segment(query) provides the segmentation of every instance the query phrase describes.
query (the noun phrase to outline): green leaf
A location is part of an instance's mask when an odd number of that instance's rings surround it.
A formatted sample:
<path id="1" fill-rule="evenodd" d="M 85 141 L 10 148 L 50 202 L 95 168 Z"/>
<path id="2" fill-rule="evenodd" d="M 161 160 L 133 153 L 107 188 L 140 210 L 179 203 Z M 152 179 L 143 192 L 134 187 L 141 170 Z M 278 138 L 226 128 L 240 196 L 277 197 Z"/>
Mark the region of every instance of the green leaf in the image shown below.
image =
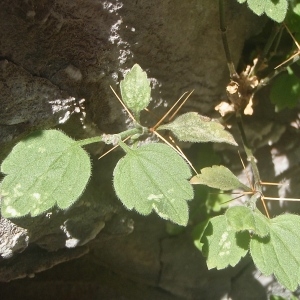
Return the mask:
<path id="1" fill-rule="evenodd" d="M 275 0 L 277 1 L 271 0 L 264 0 L 266 1 L 265 8 L 265 12 L 268 17 L 275 21 L 279 23 L 283 22 L 287 13 L 288 5 L 288 4 L 287 0 Z"/>
<path id="2" fill-rule="evenodd" d="M 204 245 L 203 244 L 202 251 L 203 255 L 207 257 L 207 263 L 208 269 L 216 268 L 219 269 L 223 269 L 230 265 L 235 266 L 239 262 L 241 258 L 245 256 L 248 251 L 249 240 L 250 238 L 249 233 L 245 232 L 240 232 L 236 233 L 227 223 L 226 217 L 223 215 L 212 218 L 206 228 L 201 241 Z"/>
<path id="3" fill-rule="evenodd" d="M 299 298 L 293 295 L 290 295 L 288 298 L 277 295 L 270 295 L 270 300 L 299 300 Z"/>
<path id="4" fill-rule="evenodd" d="M 269 233 L 269 220 L 257 210 L 253 210 L 247 207 L 243 206 L 236 206 L 228 209 L 225 214 L 228 224 L 236 231 L 243 231 L 248 230 L 261 237 L 266 237 Z"/>
<path id="5" fill-rule="evenodd" d="M 214 165 L 214 166 L 201 169 L 201 174 L 196 175 L 190 180 L 191 184 L 201 184 L 206 185 L 213 188 L 219 189 L 224 191 L 236 189 L 241 188 L 247 191 L 251 191 L 252 190 L 241 182 L 239 180 L 229 169 L 221 165 L 220 166 Z"/>
<path id="6" fill-rule="evenodd" d="M 1 213 L 4 217 L 9 218 L 25 216 L 29 213 L 33 216 L 41 214 L 51 208 L 56 204 L 59 208 L 64 209 L 68 208 L 76 201 L 83 191 L 90 176 L 91 170 L 90 160 L 88 154 L 73 140 L 60 131 L 54 130 L 46 130 L 32 134 L 22 141 L 17 144 L 1 165 L 1 172 L 7 174 L 0 186 L 0 191 L 2 198 Z"/>
<path id="7" fill-rule="evenodd" d="M 221 158 L 219 153 L 218 155 L 215 151 L 212 143 L 199 143 L 201 144 L 192 145 L 194 146 L 190 148 L 190 150 L 194 158 L 193 163 L 194 167 L 199 170 L 205 167 L 208 167 L 213 165 L 217 165 L 221 163 Z M 196 150 L 192 150 L 195 149 L 196 147 Z"/>
<path id="8" fill-rule="evenodd" d="M 193 228 L 192 235 L 195 247 L 199 250 L 202 251 L 203 245 L 204 245 L 201 241 L 204 233 L 209 223 L 210 219 L 208 219 L 198 224 Z"/>
<path id="9" fill-rule="evenodd" d="M 216 193 L 211 193 L 209 194 L 205 203 L 207 213 L 215 212 L 219 212 L 226 207 L 228 207 L 228 204 L 232 199 L 231 195 L 222 193 L 221 194 L 219 190 L 216 190 Z"/>
<path id="10" fill-rule="evenodd" d="M 300 79 L 294 75 L 290 68 L 288 73 L 282 74 L 273 80 L 270 96 L 272 104 L 273 102 L 276 106 L 276 110 L 280 111 L 285 108 L 294 108 L 298 104 L 300 97 Z"/>
<path id="11" fill-rule="evenodd" d="M 190 112 L 182 115 L 177 118 L 172 122 L 168 124 L 160 126 L 156 129 L 161 130 L 170 130 L 180 141 L 197 142 L 216 142 L 220 143 L 224 142 L 233 145 L 237 145 L 233 137 L 229 132 L 225 131 L 223 126 L 219 123 L 210 119 L 210 118 L 202 116 L 195 112 Z"/>
<path id="12" fill-rule="evenodd" d="M 144 215 L 149 215 L 153 209 L 161 217 L 169 220 L 180 225 L 186 225 L 188 220 L 188 206 L 186 201 L 193 199 L 193 190 L 187 179 L 191 177 L 191 172 L 186 162 L 173 149 L 166 145 L 162 144 L 152 143 L 136 149 L 125 148 L 127 153 L 125 157 L 120 160 L 116 166 L 114 172 L 114 186 L 117 195 L 125 206 L 130 210 L 134 208 L 136 211 Z"/>
<path id="13" fill-rule="evenodd" d="M 248 7 L 256 14 L 260 17 L 264 12 L 270 18 L 275 21 L 279 23 L 283 22 L 287 13 L 288 5 L 288 1 L 286 0 L 247 0 Z M 236 0 L 240 3 L 244 3 L 246 1 L 244 0 Z"/>
<path id="14" fill-rule="evenodd" d="M 290 290 L 294 291 L 300 283 L 300 216 L 289 214 L 284 214 L 270 220 L 269 237 L 261 238 L 255 236 L 251 239 L 250 246 L 251 255 L 255 264 L 262 273 L 266 275 L 274 274 L 278 281 L 285 287 Z"/>
<path id="15" fill-rule="evenodd" d="M 127 108 L 131 110 L 138 119 L 141 111 L 147 107 L 150 101 L 150 95 L 151 91 L 150 84 L 149 80 L 147 79 L 147 75 L 138 64 L 135 64 L 129 72 L 125 76 L 124 80 L 121 81 L 120 86 L 122 98 Z"/>
<path id="16" fill-rule="evenodd" d="M 263 14 L 265 10 L 265 5 L 267 0 L 247 0 L 248 7 L 256 14 L 259 16 Z"/>
<path id="17" fill-rule="evenodd" d="M 288 27 L 292 33 L 299 33 L 300 31 L 300 3 L 296 3 L 293 7 L 293 5 L 291 2 L 292 9 L 288 9 L 287 16 L 285 22 Z"/>

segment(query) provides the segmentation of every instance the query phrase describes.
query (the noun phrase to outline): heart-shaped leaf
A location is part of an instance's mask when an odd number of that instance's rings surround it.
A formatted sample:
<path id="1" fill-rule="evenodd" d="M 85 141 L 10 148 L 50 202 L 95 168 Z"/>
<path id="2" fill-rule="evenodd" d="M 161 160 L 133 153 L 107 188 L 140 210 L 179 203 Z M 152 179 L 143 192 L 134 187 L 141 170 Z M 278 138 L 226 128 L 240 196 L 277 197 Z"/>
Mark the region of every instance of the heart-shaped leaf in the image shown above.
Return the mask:
<path id="1" fill-rule="evenodd" d="M 138 212 L 144 215 L 150 214 L 154 209 L 160 217 L 171 220 L 171 221 L 180 225 L 186 225 L 188 220 L 188 206 L 186 201 L 193 199 L 193 190 L 187 179 L 192 176 L 189 167 L 179 154 L 165 144 L 152 143 L 133 150 L 125 145 L 120 144 L 128 154 L 117 163 L 114 172 L 114 187 L 117 195 L 125 206 L 129 209 L 134 209 Z"/>
<path id="2" fill-rule="evenodd" d="M 170 130 L 180 141 L 197 142 L 216 142 L 220 143 L 224 142 L 233 145 L 237 145 L 233 137 L 229 132 L 225 131 L 223 126 L 219 123 L 210 119 L 210 118 L 202 116 L 195 112 L 190 112 L 182 115 L 177 118 L 172 122 L 158 127 L 157 130 Z"/>
<path id="3" fill-rule="evenodd" d="M 2 198 L 1 211 L 2 216 L 9 218 L 25 216 L 29 213 L 33 216 L 37 216 L 51 208 L 56 204 L 60 209 L 66 209 L 76 201 L 83 191 L 90 176 L 91 170 L 90 160 L 88 154 L 73 140 L 61 132 L 56 130 L 47 130 L 34 133 L 17 144 L 1 165 L 1 172 L 7 174 L 0 186 L 0 193 Z"/>
<path id="4" fill-rule="evenodd" d="M 277 1 L 271 0 L 247 0 L 247 3 L 249 7 L 253 12 L 259 16 L 263 14 L 264 12 L 270 18 L 275 21 L 279 23 L 283 22 L 284 19 L 286 15 L 288 7 L 288 1 L 286 0 L 275 0 Z M 236 0 L 240 3 L 242 3 L 246 2 L 246 0 Z"/>
<path id="5" fill-rule="evenodd" d="M 270 220 L 270 225 L 269 229 L 270 233 L 266 238 L 260 238 L 255 236 L 251 239 L 250 246 L 251 255 L 255 264 L 261 272 L 267 275 L 274 274 L 277 279 L 283 286 L 292 291 L 296 290 L 300 282 L 300 216 L 289 214 L 284 214 Z"/>
<path id="6" fill-rule="evenodd" d="M 149 80 L 147 78 L 147 74 L 141 68 L 138 64 L 135 64 L 129 72 L 125 76 L 124 80 L 121 81 L 120 86 L 122 98 L 127 108 L 131 110 L 136 117 L 139 118 L 140 111 L 141 111 L 147 107 L 150 101 L 150 95 L 151 91 L 150 84 Z"/>
<path id="7" fill-rule="evenodd" d="M 241 188 L 247 191 L 251 191 L 251 189 L 238 180 L 238 178 L 227 168 L 221 165 L 220 166 L 214 165 L 214 166 L 201 169 L 201 174 L 196 175 L 190 180 L 191 184 L 201 184 L 206 185 L 213 188 L 219 189 L 224 191 L 236 189 Z"/>
<path id="8" fill-rule="evenodd" d="M 207 263 L 208 269 L 216 268 L 219 269 L 223 269 L 230 265 L 235 266 L 239 262 L 241 258 L 245 256 L 248 251 L 250 237 L 248 232 L 237 232 L 230 227 L 227 223 L 226 217 L 222 215 L 210 219 L 210 221 L 206 227 L 204 234 L 202 236 L 201 243 L 203 244 L 202 248 L 202 252 L 205 257 L 207 257 Z"/>

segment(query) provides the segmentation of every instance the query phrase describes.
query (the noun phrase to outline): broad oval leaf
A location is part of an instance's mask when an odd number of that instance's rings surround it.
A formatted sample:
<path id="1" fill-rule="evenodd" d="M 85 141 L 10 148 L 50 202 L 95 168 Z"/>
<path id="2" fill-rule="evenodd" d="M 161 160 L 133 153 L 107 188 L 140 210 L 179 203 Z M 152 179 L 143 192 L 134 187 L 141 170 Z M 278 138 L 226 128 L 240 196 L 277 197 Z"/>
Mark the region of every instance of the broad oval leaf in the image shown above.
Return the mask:
<path id="1" fill-rule="evenodd" d="M 285 108 L 292 108 L 296 107 L 299 102 L 300 96 L 300 81 L 298 77 L 294 75 L 291 69 L 290 72 L 282 74 L 274 79 L 271 89 L 270 96 L 271 102 L 276 105 L 276 111 L 280 111 Z"/>
<path id="2" fill-rule="evenodd" d="M 228 209 L 225 214 L 228 224 L 236 231 L 243 231 L 248 230 L 261 237 L 266 237 L 269 233 L 269 220 L 257 210 L 253 210 L 247 207 L 243 206 L 236 206 Z"/>
<path id="3" fill-rule="evenodd" d="M 190 112 L 182 115 L 178 117 L 172 122 L 158 127 L 157 130 L 170 130 L 180 141 L 197 142 L 215 142 L 222 143 L 222 142 L 237 146 L 237 144 L 234 139 L 232 135 L 224 129 L 223 125 L 206 117 L 202 116 L 195 112 Z"/>
<path id="4" fill-rule="evenodd" d="M 36 216 L 46 211 L 51 208 L 56 204 L 60 209 L 65 209 L 72 205 L 79 197 L 83 191 L 88 181 L 91 171 L 91 164 L 88 154 L 73 140 L 60 131 L 54 130 L 45 130 L 32 134 L 17 144 L 1 165 L 1 172 L 7 174 L 0 186 L 0 193 L 2 198 L 1 209 L 2 216 L 9 218 L 20 217 L 29 214 Z"/>
<path id="5" fill-rule="evenodd" d="M 277 279 L 283 286 L 292 291 L 296 290 L 300 282 L 300 216 L 289 214 L 285 214 L 270 220 L 270 227 L 269 229 L 270 233 L 266 238 L 252 237 L 250 244 L 250 250 L 254 263 L 261 272 L 266 275 L 274 274 Z"/>
<path id="6" fill-rule="evenodd" d="M 142 146 L 136 149 L 128 149 L 126 156 L 119 161 L 116 166 L 114 172 L 114 187 L 117 195 L 125 206 L 129 209 L 134 209 L 138 212 L 144 215 L 149 215 L 153 209 L 161 217 L 169 220 L 180 225 L 186 225 L 188 220 L 188 206 L 186 201 L 193 199 L 193 190 L 188 181 L 191 175 L 190 169 L 186 162 L 172 149 L 167 145 L 156 143 Z"/>
<path id="7" fill-rule="evenodd" d="M 147 79 L 147 75 L 138 64 L 135 64 L 129 72 L 125 76 L 124 80 L 121 81 L 120 86 L 122 98 L 127 108 L 131 110 L 136 117 L 138 118 L 141 111 L 147 107 L 150 101 L 150 95 L 151 91 L 150 84 L 149 80 Z"/>
<path id="8" fill-rule="evenodd" d="M 216 268 L 219 269 L 223 269 L 230 265 L 235 266 L 239 262 L 241 258 L 245 256 L 248 251 L 250 237 L 248 232 L 237 232 L 230 227 L 227 223 L 226 217 L 222 215 L 210 219 L 210 221 L 206 227 L 205 231 L 202 236 L 201 243 L 203 244 L 202 248 L 202 252 L 205 257 L 207 257 L 207 263 L 208 269 Z"/>
<path id="9" fill-rule="evenodd" d="M 251 189 L 238 180 L 238 178 L 227 168 L 221 165 L 214 165 L 214 166 L 201 169 L 201 174 L 196 175 L 190 179 L 190 184 L 201 184 L 206 185 L 213 188 L 219 189 L 224 191 L 236 189 L 241 188 L 247 191 L 251 191 Z"/>

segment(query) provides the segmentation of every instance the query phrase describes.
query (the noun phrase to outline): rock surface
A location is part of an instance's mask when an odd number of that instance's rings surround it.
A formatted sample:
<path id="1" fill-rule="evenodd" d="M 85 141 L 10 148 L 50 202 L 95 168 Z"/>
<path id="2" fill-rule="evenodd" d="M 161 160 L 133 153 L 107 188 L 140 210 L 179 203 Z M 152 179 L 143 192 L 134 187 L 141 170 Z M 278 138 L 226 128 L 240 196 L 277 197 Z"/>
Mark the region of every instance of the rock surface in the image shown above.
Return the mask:
<path id="1" fill-rule="evenodd" d="M 139 63 L 151 79 L 152 95 L 151 109 L 156 109 L 155 115 L 160 115 L 186 90 L 195 90 L 185 109 L 209 116 L 224 93 L 224 88 L 228 80 L 228 73 L 220 36 L 217 2 L 206 0 L 181 1 L 177 0 L 151 1 L 142 0 L 84 1 L 53 0 L 31 1 L 5 0 L 0 2 L 0 135 L 1 159 L 9 152 L 14 143 L 27 133 L 35 129 L 43 129 L 61 124 L 61 128 L 74 138 L 89 137 L 103 132 L 114 133 L 124 129 L 130 123 L 110 89 L 110 84 L 116 89 L 125 72 L 135 63 Z M 0 294 L 4 293 L 6 299 L 17 299 L 18 290 L 32 300 L 34 293 L 44 299 L 50 299 L 53 294 L 58 299 L 100 299 L 210 299 L 266 299 L 266 292 L 258 282 L 252 279 L 253 266 L 244 261 L 236 268 L 219 272 L 206 270 L 204 259 L 192 244 L 189 229 L 175 238 L 166 234 L 164 222 L 153 216 L 141 218 L 134 213 L 128 214 L 114 195 L 111 185 L 111 174 L 119 154 L 93 163 L 93 177 L 81 199 L 65 213 L 54 209 L 44 216 L 11 220 L 0 219 L 0 281 L 7 282 L 17 278 L 30 277 L 39 272 L 89 253 L 78 261 L 60 265 L 48 273 L 40 274 L 30 281 L 26 279 L 0 285 Z M 265 20 L 256 17 L 245 7 L 232 0 L 226 2 L 229 41 L 234 62 L 238 62 L 245 40 L 260 30 Z M 76 116 L 68 119 L 77 110 L 81 99 L 85 99 L 86 120 L 84 129 Z M 247 281 L 251 281 L 249 297 L 239 295 L 240 287 Z M 100 146 L 89 148 L 92 156 L 98 153 Z M 153 118 L 145 115 L 145 124 L 154 124 Z M 98 278 L 104 282 L 100 288 L 97 282 Z M 86 282 L 84 276 L 90 277 Z M 91 278 L 94 271 L 97 275 Z"/>

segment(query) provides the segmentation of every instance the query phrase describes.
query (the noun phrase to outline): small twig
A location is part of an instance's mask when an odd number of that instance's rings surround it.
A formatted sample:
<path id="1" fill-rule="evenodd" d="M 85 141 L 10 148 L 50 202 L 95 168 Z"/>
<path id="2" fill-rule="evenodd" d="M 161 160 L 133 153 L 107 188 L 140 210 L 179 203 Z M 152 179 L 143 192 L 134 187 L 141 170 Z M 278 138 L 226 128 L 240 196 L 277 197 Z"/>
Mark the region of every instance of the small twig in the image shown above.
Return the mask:
<path id="1" fill-rule="evenodd" d="M 262 202 L 265 211 L 268 218 L 270 218 L 269 213 L 268 211 L 264 200 L 265 198 L 262 191 L 261 181 L 259 171 L 257 165 L 256 160 L 248 143 L 244 130 L 242 122 L 242 120 L 240 112 L 236 112 L 237 123 L 242 139 L 242 141 L 245 152 L 247 156 L 247 160 L 248 160 L 251 166 L 253 172 L 255 191 L 260 194 L 260 198 Z"/>
<path id="2" fill-rule="evenodd" d="M 266 56 L 269 52 L 271 47 L 273 44 L 276 37 L 280 31 L 282 27 L 282 26 L 276 23 L 274 23 L 271 34 L 270 35 L 264 48 L 262 53 L 258 58 L 258 60 L 256 64 L 256 70 L 260 70 L 259 69 L 264 60 Z"/>
<path id="3" fill-rule="evenodd" d="M 227 38 L 227 29 L 225 19 L 225 13 L 224 4 L 223 0 L 219 0 L 219 9 L 220 25 L 221 35 L 224 49 L 226 57 L 228 67 L 230 75 L 230 78 L 233 79 L 239 78 L 239 76 L 234 66 L 230 52 L 229 46 Z"/>

